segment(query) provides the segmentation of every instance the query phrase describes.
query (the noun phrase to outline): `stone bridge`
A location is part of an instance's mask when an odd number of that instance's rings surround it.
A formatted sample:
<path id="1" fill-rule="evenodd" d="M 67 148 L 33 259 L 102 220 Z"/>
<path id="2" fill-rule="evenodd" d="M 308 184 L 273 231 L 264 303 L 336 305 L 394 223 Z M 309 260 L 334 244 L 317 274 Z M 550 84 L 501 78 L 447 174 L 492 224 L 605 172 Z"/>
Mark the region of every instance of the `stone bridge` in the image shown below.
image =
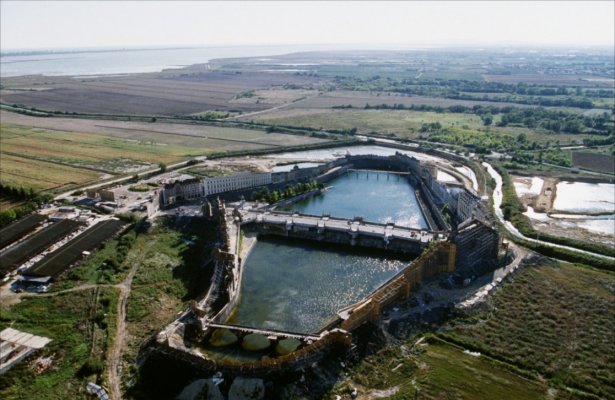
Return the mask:
<path id="1" fill-rule="evenodd" d="M 373 248 L 405 253 L 417 254 L 432 241 L 447 239 L 443 233 L 427 230 L 399 226 L 392 224 L 375 223 L 324 216 L 318 216 L 287 212 L 254 210 L 240 210 L 242 225 L 252 225 L 259 233 L 313 240 L 330 243 Z"/>
<path id="2" fill-rule="evenodd" d="M 321 338 L 317 335 L 304 334 L 268 329 L 259 329 L 240 325 L 219 323 L 210 321 L 204 321 L 203 325 L 203 329 L 210 328 L 228 329 L 228 330 L 245 334 L 255 333 L 263 335 L 267 337 L 284 338 L 294 338 L 305 342 L 310 341 L 315 341 Z"/>

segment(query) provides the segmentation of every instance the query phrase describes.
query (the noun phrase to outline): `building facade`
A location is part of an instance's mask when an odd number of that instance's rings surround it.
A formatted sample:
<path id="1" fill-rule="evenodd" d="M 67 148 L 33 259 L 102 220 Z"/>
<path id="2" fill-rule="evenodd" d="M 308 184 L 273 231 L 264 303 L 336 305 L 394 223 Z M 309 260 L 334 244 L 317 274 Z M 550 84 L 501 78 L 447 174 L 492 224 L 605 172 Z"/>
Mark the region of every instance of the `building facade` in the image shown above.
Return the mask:
<path id="1" fill-rule="evenodd" d="M 214 195 L 215 194 L 243 189 L 267 185 L 272 183 L 272 173 L 261 173 L 255 174 L 246 172 L 242 172 L 229 176 L 225 176 L 203 179 L 204 196 Z"/>
<path id="2" fill-rule="evenodd" d="M 206 196 L 205 195 L 203 181 L 199 179 L 195 178 L 182 181 L 178 181 L 168 184 L 166 184 L 160 194 L 160 202 L 162 206 L 172 205 L 179 201 L 186 200 L 192 200 Z"/>

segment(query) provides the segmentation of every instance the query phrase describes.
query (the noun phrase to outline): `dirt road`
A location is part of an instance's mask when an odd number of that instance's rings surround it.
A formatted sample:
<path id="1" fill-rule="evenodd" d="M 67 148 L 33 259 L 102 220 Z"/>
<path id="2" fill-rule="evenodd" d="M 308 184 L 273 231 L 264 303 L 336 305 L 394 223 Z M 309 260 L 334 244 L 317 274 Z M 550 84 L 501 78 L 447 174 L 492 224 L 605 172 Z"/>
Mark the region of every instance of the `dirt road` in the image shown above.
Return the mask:
<path id="1" fill-rule="evenodd" d="M 126 308 L 131 290 L 132 281 L 139 264 L 135 262 L 132 268 L 124 281 L 118 285 L 120 292 L 117 311 L 116 332 L 114 341 L 107 363 L 108 376 L 109 382 L 110 398 L 114 400 L 121 400 L 121 394 L 120 364 L 122 348 L 126 334 Z"/>
<path id="2" fill-rule="evenodd" d="M 126 334 L 126 310 L 132 287 L 132 282 L 139 266 L 145 258 L 149 250 L 155 242 L 150 242 L 134 259 L 126 260 L 132 267 L 124 281 L 117 285 L 120 291 L 118 302 L 116 328 L 116 332 L 114 342 L 108 357 L 107 364 L 109 393 L 111 400 L 121 400 L 121 356 Z"/>

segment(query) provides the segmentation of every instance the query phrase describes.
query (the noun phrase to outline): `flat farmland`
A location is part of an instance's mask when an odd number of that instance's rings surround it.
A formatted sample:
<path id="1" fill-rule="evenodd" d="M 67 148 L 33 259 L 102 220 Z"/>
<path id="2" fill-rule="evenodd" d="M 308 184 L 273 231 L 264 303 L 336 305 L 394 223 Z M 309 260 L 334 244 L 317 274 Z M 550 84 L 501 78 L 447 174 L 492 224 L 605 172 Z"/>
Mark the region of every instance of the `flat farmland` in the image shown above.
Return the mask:
<path id="1" fill-rule="evenodd" d="M 592 152 L 576 152 L 572 152 L 572 161 L 574 166 L 586 169 L 608 173 L 615 174 L 615 157 L 611 155 Z"/>
<path id="2" fill-rule="evenodd" d="M 292 110 L 279 110 L 274 113 L 255 116 L 254 120 L 273 124 L 341 130 L 356 127 L 361 134 L 373 131 L 381 133 L 391 133 L 403 136 L 416 136 L 411 133 L 420 130 L 423 123 L 440 122 L 443 126 L 456 125 L 467 125 L 473 128 L 478 128 L 482 126 L 480 118 L 474 115 L 411 111 L 401 110 L 397 111 L 389 110 L 370 110 L 338 109 L 334 110 L 326 109 L 296 109 Z"/>
<path id="3" fill-rule="evenodd" d="M 93 134 L 100 136 L 122 139 L 127 143 L 145 144 L 156 147 L 167 147 L 172 150 L 161 149 L 154 151 L 157 157 L 168 152 L 179 160 L 199 155 L 206 155 L 213 152 L 272 147 L 310 144 L 323 142 L 325 140 L 304 136 L 270 133 L 259 130 L 232 128 L 192 124 L 170 123 L 157 122 L 153 123 L 106 120 L 72 119 L 68 118 L 40 118 L 5 112 L 0 112 L 0 117 L 3 123 L 36 128 L 41 128 L 51 131 L 61 131 L 74 133 Z M 140 152 L 146 149 L 134 149 Z"/>
<path id="4" fill-rule="evenodd" d="M 0 153 L 1 157 L 0 170 L 0 181 L 4 184 L 8 184 L 14 186 L 28 188 L 32 188 L 37 191 L 42 190 L 58 189 L 70 185 L 80 185 L 95 181 L 100 178 L 101 174 L 90 170 L 67 166 L 50 162 L 36 160 Z"/>
<path id="5" fill-rule="evenodd" d="M 286 146 L 320 143 L 325 140 L 303 136 L 268 133 L 258 130 L 169 123 L 149 123 L 61 118 L 37 118 L 1 111 L 0 144 L 2 182 L 41 190 L 55 188 L 70 184 L 78 185 L 99 179 L 102 174 L 116 174 L 129 173 L 142 168 L 163 162 L 168 164 L 218 152 L 272 148 Z"/>
<path id="6" fill-rule="evenodd" d="M 251 112 L 268 108 L 271 104 L 252 102 L 233 102 L 239 95 L 248 91 L 292 84 L 304 84 L 318 82 L 317 78 L 296 76 L 289 74 L 248 72 L 240 73 L 211 71 L 213 72 L 149 74 L 120 77 L 102 77 L 63 79 L 34 77 L 30 79 L 26 77 L 3 80 L 3 86 L 9 90 L 0 91 L 0 99 L 6 104 L 20 104 L 30 107 L 51 111 L 112 114 L 180 115 L 192 114 L 211 110 Z"/>
<path id="7" fill-rule="evenodd" d="M 513 84 L 522 82 L 530 84 L 543 85 L 565 85 L 572 86 L 595 87 L 599 87 L 612 88 L 615 82 L 612 78 L 592 76 L 576 75 L 566 75 L 544 74 L 537 73 L 535 74 L 527 73 L 529 74 L 509 74 L 505 75 L 493 74 L 487 74 L 483 75 L 484 79 L 489 82 L 511 83 Z"/>
<path id="8" fill-rule="evenodd" d="M 521 133 L 525 134 L 528 140 L 540 143 L 558 140 L 564 143 L 572 143 L 579 142 L 592 135 L 580 134 L 561 134 L 553 135 L 539 130 L 522 127 L 502 127 L 490 126 L 488 131 L 478 116 L 472 114 L 458 113 L 442 113 L 404 110 L 326 109 L 314 109 L 286 108 L 256 115 L 249 118 L 255 121 L 272 124 L 328 129 L 346 130 L 356 127 L 359 133 L 377 132 L 383 134 L 392 134 L 402 138 L 416 139 L 429 134 L 419 132 L 422 125 L 437 122 L 441 124 L 443 128 L 448 128 L 468 134 L 479 133 L 483 135 L 492 133 L 508 135 L 515 138 Z M 498 114 L 494 118 L 494 125 L 499 120 Z"/>
<path id="9" fill-rule="evenodd" d="M 351 105 L 356 108 L 363 108 L 366 104 L 375 105 L 386 104 L 390 106 L 397 104 L 402 104 L 407 107 L 411 105 L 422 105 L 448 107 L 455 105 L 460 105 L 471 107 L 475 105 L 492 106 L 500 106 L 531 107 L 531 106 L 509 103 L 495 103 L 487 101 L 461 100 L 425 96 L 411 95 L 405 96 L 398 93 L 386 92 L 346 91 L 341 91 L 321 92 L 318 95 L 292 105 L 292 108 L 330 108 L 334 106 L 347 105 Z"/>
<path id="10" fill-rule="evenodd" d="M 484 128 L 481 118 L 473 114 L 451 113 L 443 113 L 402 110 L 372 110 L 337 109 L 333 110 L 327 109 L 296 109 L 278 110 L 274 113 L 256 115 L 253 120 L 273 124 L 341 130 L 357 127 L 360 133 L 367 133 L 372 131 L 399 135 L 401 137 L 418 137 L 423 124 L 439 122 L 443 127 L 455 127 L 475 130 Z M 510 133 L 528 133 L 530 129 L 522 128 L 498 128 L 499 131 Z"/>

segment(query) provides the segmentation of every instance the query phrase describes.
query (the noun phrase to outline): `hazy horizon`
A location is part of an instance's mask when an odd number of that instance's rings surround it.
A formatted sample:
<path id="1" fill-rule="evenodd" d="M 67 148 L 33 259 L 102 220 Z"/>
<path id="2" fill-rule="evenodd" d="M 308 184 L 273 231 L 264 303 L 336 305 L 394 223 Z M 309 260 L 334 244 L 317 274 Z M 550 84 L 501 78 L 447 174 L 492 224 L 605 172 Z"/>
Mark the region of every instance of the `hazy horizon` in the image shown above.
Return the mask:
<path id="1" fill-rule="evenodd" d="M 243 44 L 221 45 L 191 45 L 139 46 L 101 46 L 79 47 L 18 48 L 1 50 L 1 54 L 19 55 L 23 53 L 54 53 L 58 54 L 76 52 L 106 52 L 131 51 L 192 49 L 221 48 L 244 48 L 265 47 L 276 48 L 297 46 L 297 52 L 310 51 L 404 51 L 457 50 L 461 51 L 466 50 L 472 51 L 491 50 L 507 51 L 560 50 L 574 51 L 585 50 L 595 50 L 610 53 L 615 53 L 615 48 L 609 45 L 543 45 L 519 44 L 499 45 L 495 44 L 487 45 L 474 45 L 470 44 L 448 45 L 440 44 L 426 45 L 407 43 L 409 44 L 367 44 L 343 43 L 291 43 L 287 44 Z M 309 47 L 322 47 L 322 49 L 314 50 L 302 50 Z"/>
<path id="2" fill-rule="evenodd" d="M 403 50 L 407 48 L 503 48 L 613 48 L 615 32 L 613 14 L 615 10 L 613 2 L 498 2 L 492 3 L 472 1 L 456 2 L 152 2 L 17 2 L 2 0 L 1 5 L 0 49 L 3 53 L 25 51 L 97 50 L 265 46 L 329 46 L 354 50 Z"/>

